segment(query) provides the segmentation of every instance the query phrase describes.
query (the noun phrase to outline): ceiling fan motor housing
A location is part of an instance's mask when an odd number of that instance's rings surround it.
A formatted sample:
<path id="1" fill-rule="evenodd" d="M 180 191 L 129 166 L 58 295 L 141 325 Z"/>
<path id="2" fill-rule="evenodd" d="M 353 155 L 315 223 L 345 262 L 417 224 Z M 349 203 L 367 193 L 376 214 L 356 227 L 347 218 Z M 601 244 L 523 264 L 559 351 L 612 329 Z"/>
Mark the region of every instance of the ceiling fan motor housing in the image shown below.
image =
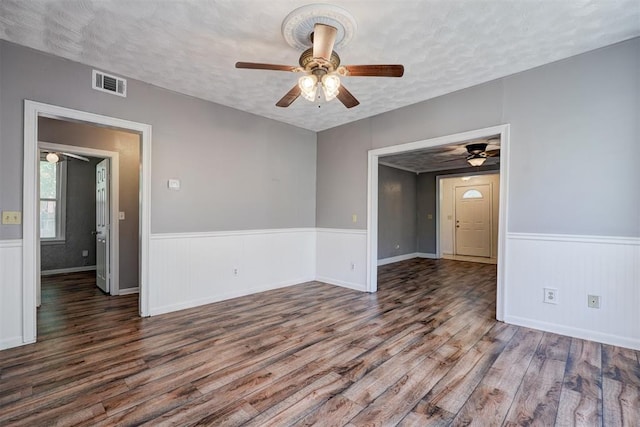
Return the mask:
<path id="1" fill-rule="evenodd" d="M 324 68 L 327 73 L 335 70 L 339 67 L 340 63 L 340 58 L 336 52 L 332 51 L 330 60 L 328 62 L 322 58 L 313 58 L 313 48 L 309 48 L 302 53 L 299 59 L 299 65 L 307 71 L 312 71 L 318 68 Z"/>

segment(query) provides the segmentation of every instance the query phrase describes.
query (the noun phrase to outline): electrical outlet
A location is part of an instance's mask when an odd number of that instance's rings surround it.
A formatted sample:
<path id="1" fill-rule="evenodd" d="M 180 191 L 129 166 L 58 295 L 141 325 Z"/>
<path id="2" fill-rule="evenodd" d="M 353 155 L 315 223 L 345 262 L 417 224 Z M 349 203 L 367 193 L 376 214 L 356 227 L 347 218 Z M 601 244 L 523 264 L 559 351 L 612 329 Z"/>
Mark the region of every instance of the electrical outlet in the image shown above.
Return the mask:
<path id="1" fill-rule="evenodd" d="M 600 296 L 596 295 L 588 295 L 588 307 L 590 308 L 594 308 L 599 309 L 600 307 Z"/>
<path id="2" fill-rule="evenodd" d="M 83 250 L 82 253 L 82 257 L 88 257 L 89 253 L 89 251 L 87 250 Z"/>
<path id="3" fill-rule="evenodd" d="M 21 212 L 19 211 L 2 211 L 2 224 L 9 225 L 17 225 L 21 224 Z"/>
<path id="4" fill-rule="evenodd" d="M 352 271 L 354 271 L 356 266 L 355 263 L 352 262 L 350 265 Z"/>
<path id="5" fill-rule="evenodd" d="M 239 273 L 238 268 L 234 268 L 233 271 L 234 276 L 238 276 Z"/>
<path id="6" fill-rule="evenodd" d="M 558 290 L 553 288 L 544 288 L 544 303 L 554 304 L 558 304 Z"/>
<path id="7" fill-rule="evenodd" d="M 357 223 L 357 214 L 352 214 L 352 221 L 353 223 Z"/>

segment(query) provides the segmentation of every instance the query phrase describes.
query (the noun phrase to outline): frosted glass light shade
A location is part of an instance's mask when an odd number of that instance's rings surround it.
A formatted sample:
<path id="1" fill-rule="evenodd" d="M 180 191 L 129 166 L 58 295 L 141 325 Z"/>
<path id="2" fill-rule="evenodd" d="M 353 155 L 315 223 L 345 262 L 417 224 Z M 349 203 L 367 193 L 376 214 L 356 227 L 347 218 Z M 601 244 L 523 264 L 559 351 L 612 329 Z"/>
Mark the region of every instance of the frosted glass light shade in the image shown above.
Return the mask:
<path id="1" fill-rule="evenodd" d="M 46 160 L 50 163 L 57 163 L 59 160 L 59 156 L 55 153 L 51 152 L 46 155 Z"/>
<path id="2" fill-rule="evenodd" d="M 337 75 L 331 75 L 327 74 L 322 77 L 322 86 L 326 101 L 330 101 L 334 99 L 339 94 L 340 80 Z"/>
<path id="3" fill-rule="evenodd" d="M 486 158 L 484 157 L 473 157 L 467 160 L 467 162 L 472 166 L 481 166 L 486 160 Z"/>
<path id="4" fill-rule="evenodd" d="M 310 101 L 314 101 L 317 91 L 317 85 L 318 81 L 316 76 L 311 74 L 312 75 L 306 75 L 301 77 L 298 82 L 298 85 L 301 90 L 301 95 L 306 99 Z"/>

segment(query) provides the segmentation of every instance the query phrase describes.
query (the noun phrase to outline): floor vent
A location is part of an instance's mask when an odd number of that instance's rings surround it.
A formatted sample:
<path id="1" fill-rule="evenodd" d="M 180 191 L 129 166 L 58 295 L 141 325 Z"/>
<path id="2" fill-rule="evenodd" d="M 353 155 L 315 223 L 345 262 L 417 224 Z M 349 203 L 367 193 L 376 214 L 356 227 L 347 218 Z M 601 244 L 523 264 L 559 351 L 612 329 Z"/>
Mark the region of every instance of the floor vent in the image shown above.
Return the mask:
<path id="1" fill-rule="evenodd" d="M 122 78 L 107 74 L 103 72 L 94 69 L 92 75 L 93 79 L 92 87 L 97 90 L 105 92 L 124 97 L 126 97 L 126 80 Z"/>

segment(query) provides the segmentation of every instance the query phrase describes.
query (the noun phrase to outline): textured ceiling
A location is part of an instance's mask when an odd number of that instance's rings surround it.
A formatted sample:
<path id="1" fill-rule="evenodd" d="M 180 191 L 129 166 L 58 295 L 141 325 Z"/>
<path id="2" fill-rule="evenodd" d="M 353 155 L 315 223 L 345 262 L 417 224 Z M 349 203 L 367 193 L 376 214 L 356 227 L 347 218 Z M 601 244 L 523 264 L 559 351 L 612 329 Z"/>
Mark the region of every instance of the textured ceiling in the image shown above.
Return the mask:
<path id="1" fill-rule="evenodd" d="M 233 68 L 236 61 L 265 62 L 296 65 L 300 52 L 288 45 L 281 34 L 281 22 L 293 9 L 313 2 L 290 0 L 177 0 L 154 1 L 132 0 L 0 0 L 0 38 L 96 67 L 104 71 L 131 78 L 315 131 L 322 130 L 401 107 L 640 35 L 640 0 L 530 0 L 526 1 L 432 0 L 347 0 L 330 2 L 345 9 L 356 18 L 357 28 L 353 39 L 339 51 L 343 64 L 400 63 L 405 65 L 405 77 L 398 78 L 343 77 L 344 84 L 362 103 L 349 111 L 338 101 L 315 104 L 300 98 L 289 108 L 282 109 L 273 105 L 296 83 L 297 75 L 287 72 L 242 70 Z"/>
<path id="2" fill-rule="evenodd" d="M 473 170 L 476 169 L 467 163 L 466 158 L 469 154 L 466 148 L 466 144 L 479 143 L 487 143 L 486 151 L 500 150 L 500 141 L 497 135 L 491 138 L 478 140 L 472 140 L 450 145 L 433 147 L 407 152 L 379 157 L 379 163 L 385 165 L 390 166 L 417 173 L 456 169 L 464 169 Z M 499 163 L 500 157 L 487 157 L 484 166 L 494 165 Z"/>

